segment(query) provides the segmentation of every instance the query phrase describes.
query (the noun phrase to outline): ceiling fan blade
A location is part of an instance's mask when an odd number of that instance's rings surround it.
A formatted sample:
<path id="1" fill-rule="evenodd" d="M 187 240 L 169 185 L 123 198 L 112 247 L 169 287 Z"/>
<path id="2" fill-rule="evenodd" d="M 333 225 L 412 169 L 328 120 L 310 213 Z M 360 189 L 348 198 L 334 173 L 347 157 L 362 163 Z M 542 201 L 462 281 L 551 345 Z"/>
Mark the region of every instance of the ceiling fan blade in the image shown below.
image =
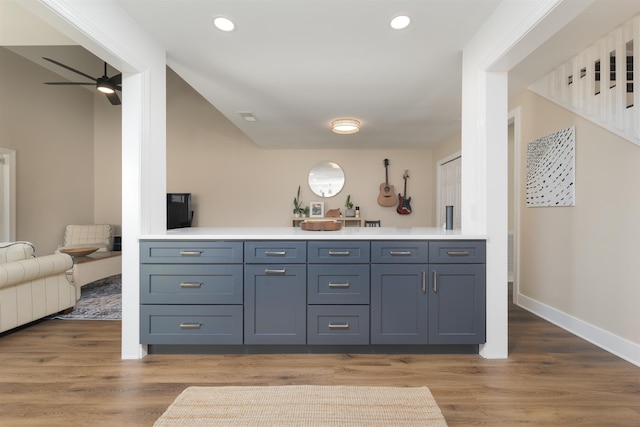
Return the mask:
<path id="1" fill-rule="evenodd" d="M 59 62 L 49 58 L 43 57 L 43 59 L 44 59 L 55 64 L 68 70 L 88 78 L 94 81 L 96 83 L 97 79 L 89 75 L 77 70 Z"/>
<path id="2" fill-rule="evenodd" d="M 107 98 L 108 98 L 112 105 L 120 105 L 121 103 L 121 102 L 116 92 L 113 93 L 109 94 L 105 94 Z"/>
<path id="3" fill-rule="evenodd" d="M 85 83 L 81 82 L 44 82 L 44 84 L 51 85 L 86 85 L 95 86 L 95 83 L 89 82 Z"/>
<path id="4" fill-rule="evenodd" d="M 108 81 L 114 85 L 120 85 L 122 82 L 122 76 L 121 74 L 117 74 L 108 79 Z"/>

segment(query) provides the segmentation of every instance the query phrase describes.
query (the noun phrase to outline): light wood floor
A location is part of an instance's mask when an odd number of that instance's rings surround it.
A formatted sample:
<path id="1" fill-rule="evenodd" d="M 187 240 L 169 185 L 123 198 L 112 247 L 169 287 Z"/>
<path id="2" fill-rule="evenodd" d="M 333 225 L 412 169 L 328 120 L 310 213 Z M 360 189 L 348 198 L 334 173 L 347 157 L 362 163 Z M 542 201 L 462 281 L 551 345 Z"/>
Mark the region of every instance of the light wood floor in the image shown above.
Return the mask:
<path id="1" fill-rule="evenodd" d="M 120 361 L 120 322 L 109 322 L 48 320 L 0 337 L 0 426 L 151 426 L 178 394 L 188 386 L 319 384 L 404 386 L 429 386 L 450 426 L 482 425 L 489 426 L 640 426 L 640 369 L 516 307 L 510 307 L 510 357 L 506 360 L 486 360 L 476 355 L 220 355 L 181 356 L 153 355 L 139 361 Z"/>

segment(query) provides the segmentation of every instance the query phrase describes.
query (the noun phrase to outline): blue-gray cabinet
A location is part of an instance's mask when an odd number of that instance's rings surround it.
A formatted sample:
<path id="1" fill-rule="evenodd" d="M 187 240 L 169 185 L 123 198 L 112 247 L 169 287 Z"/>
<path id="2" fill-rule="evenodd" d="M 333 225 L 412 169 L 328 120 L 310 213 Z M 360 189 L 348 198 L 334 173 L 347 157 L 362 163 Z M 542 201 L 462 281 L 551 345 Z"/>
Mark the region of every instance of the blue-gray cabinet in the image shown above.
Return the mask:
<path id="1" fill-rule="evenodd" d="M 481 240 L 309 240 L 222 241 L 192 240 L 143 240 L 140 244 L 140 343 L 156 345 L 244 345 L 247 350 L 253 345 L 331 346 L 338 345 L 368 346 L 450 344 L 476 345 L 486 341 L 486 315 L 485 242 Z"/>
<path id="2" fill-rule="evenodd" d="M 307 343 L 313 345 L 319 344 L 332 345 L 369 345 L 369 331 L 370 271 L 369 267 L 370 257 L 370 243 L 366 241 L 309 241 L 308 245 L 307 300 Z"/>
<path id="3" fill-rule="evenodd" d="M 270 241 L 266 242 L 245 242 L 244 288 L 244 344 L 282 344 L 295 345 L 306 344 L 306 242 L 291 242 Z"/>
<path id="4" fill-rule="evenodd" d="M 485 243 L 481 241 L 379 242 L 373 241 L 372 246 L 371 287 L 371 344 L 477 344 L 485 342 L 486 331 Z"/>
<path id="5" fill-rule="evenodd" d="M 486 248 L 484 241 L 441 241 L 429 243 L 429 271 L 428 275 L 429 305 L 429 344 L 478 344 L 486 342 L 486 274 L 485 270 Z"/>
<path id="6" fill-rule="evenodd" d="M 140 245 L 140 338 L 142 344 L 243 344 L 243 242 L 142 241 Z"/>

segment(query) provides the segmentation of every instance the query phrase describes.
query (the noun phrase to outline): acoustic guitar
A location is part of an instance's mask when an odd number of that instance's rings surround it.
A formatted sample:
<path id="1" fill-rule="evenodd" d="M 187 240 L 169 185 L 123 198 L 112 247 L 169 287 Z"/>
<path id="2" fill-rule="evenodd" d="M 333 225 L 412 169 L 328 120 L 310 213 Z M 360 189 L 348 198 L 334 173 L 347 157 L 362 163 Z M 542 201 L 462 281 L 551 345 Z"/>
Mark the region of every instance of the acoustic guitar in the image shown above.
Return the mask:
<path id="1" fill-rule="evenodd" d="M 397 201 L 395 193 L 394 186 L 389 184 L 388 176 L 388 172 L 389 160 L 384 158 L 385 172 L 385 182 L 380 185 L 380 190 L 378 200 L 379 205 L 386 207 L 394 206 Z"/>
<path id="2" fill-rule="evenodd" d="M 408 171 L 409 170 L 405 170 L 403 177 L 404 181 L 404 196 L 398 193 L 399 204 L 398 202 L 397 212 L 398 214 L 405 215 L 410 214 L 412 211 L 411 204 L 410 206 L 411 197 L 407 197 L 407 179 L 409 178 Z"/>

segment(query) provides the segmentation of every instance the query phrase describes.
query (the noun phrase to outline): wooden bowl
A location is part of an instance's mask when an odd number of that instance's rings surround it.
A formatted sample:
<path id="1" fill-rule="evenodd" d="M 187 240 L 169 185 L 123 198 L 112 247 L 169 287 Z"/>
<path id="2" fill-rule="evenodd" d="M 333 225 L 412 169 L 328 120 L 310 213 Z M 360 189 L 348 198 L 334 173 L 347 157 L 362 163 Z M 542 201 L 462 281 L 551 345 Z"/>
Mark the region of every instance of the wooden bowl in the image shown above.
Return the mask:
<path id="1" fill-rule="evenodd" d="M 340 230 L 342 226 L 342 222 L 340 221 L 329 220 L 323 221 L 322 219 L 318 221 L 303 221 L 300 226 L 302 230 L 311 231 L 333 231 Z"/>
<path id="2" fill-rule="evenodd" d="M 98 250 L 100 248 L 94 247 L 87 247 L 85 248 L 74 248 L 60 249 L 60 252 L 67 254 L 73 257 L 81 257 L 86 256 Z"/>

